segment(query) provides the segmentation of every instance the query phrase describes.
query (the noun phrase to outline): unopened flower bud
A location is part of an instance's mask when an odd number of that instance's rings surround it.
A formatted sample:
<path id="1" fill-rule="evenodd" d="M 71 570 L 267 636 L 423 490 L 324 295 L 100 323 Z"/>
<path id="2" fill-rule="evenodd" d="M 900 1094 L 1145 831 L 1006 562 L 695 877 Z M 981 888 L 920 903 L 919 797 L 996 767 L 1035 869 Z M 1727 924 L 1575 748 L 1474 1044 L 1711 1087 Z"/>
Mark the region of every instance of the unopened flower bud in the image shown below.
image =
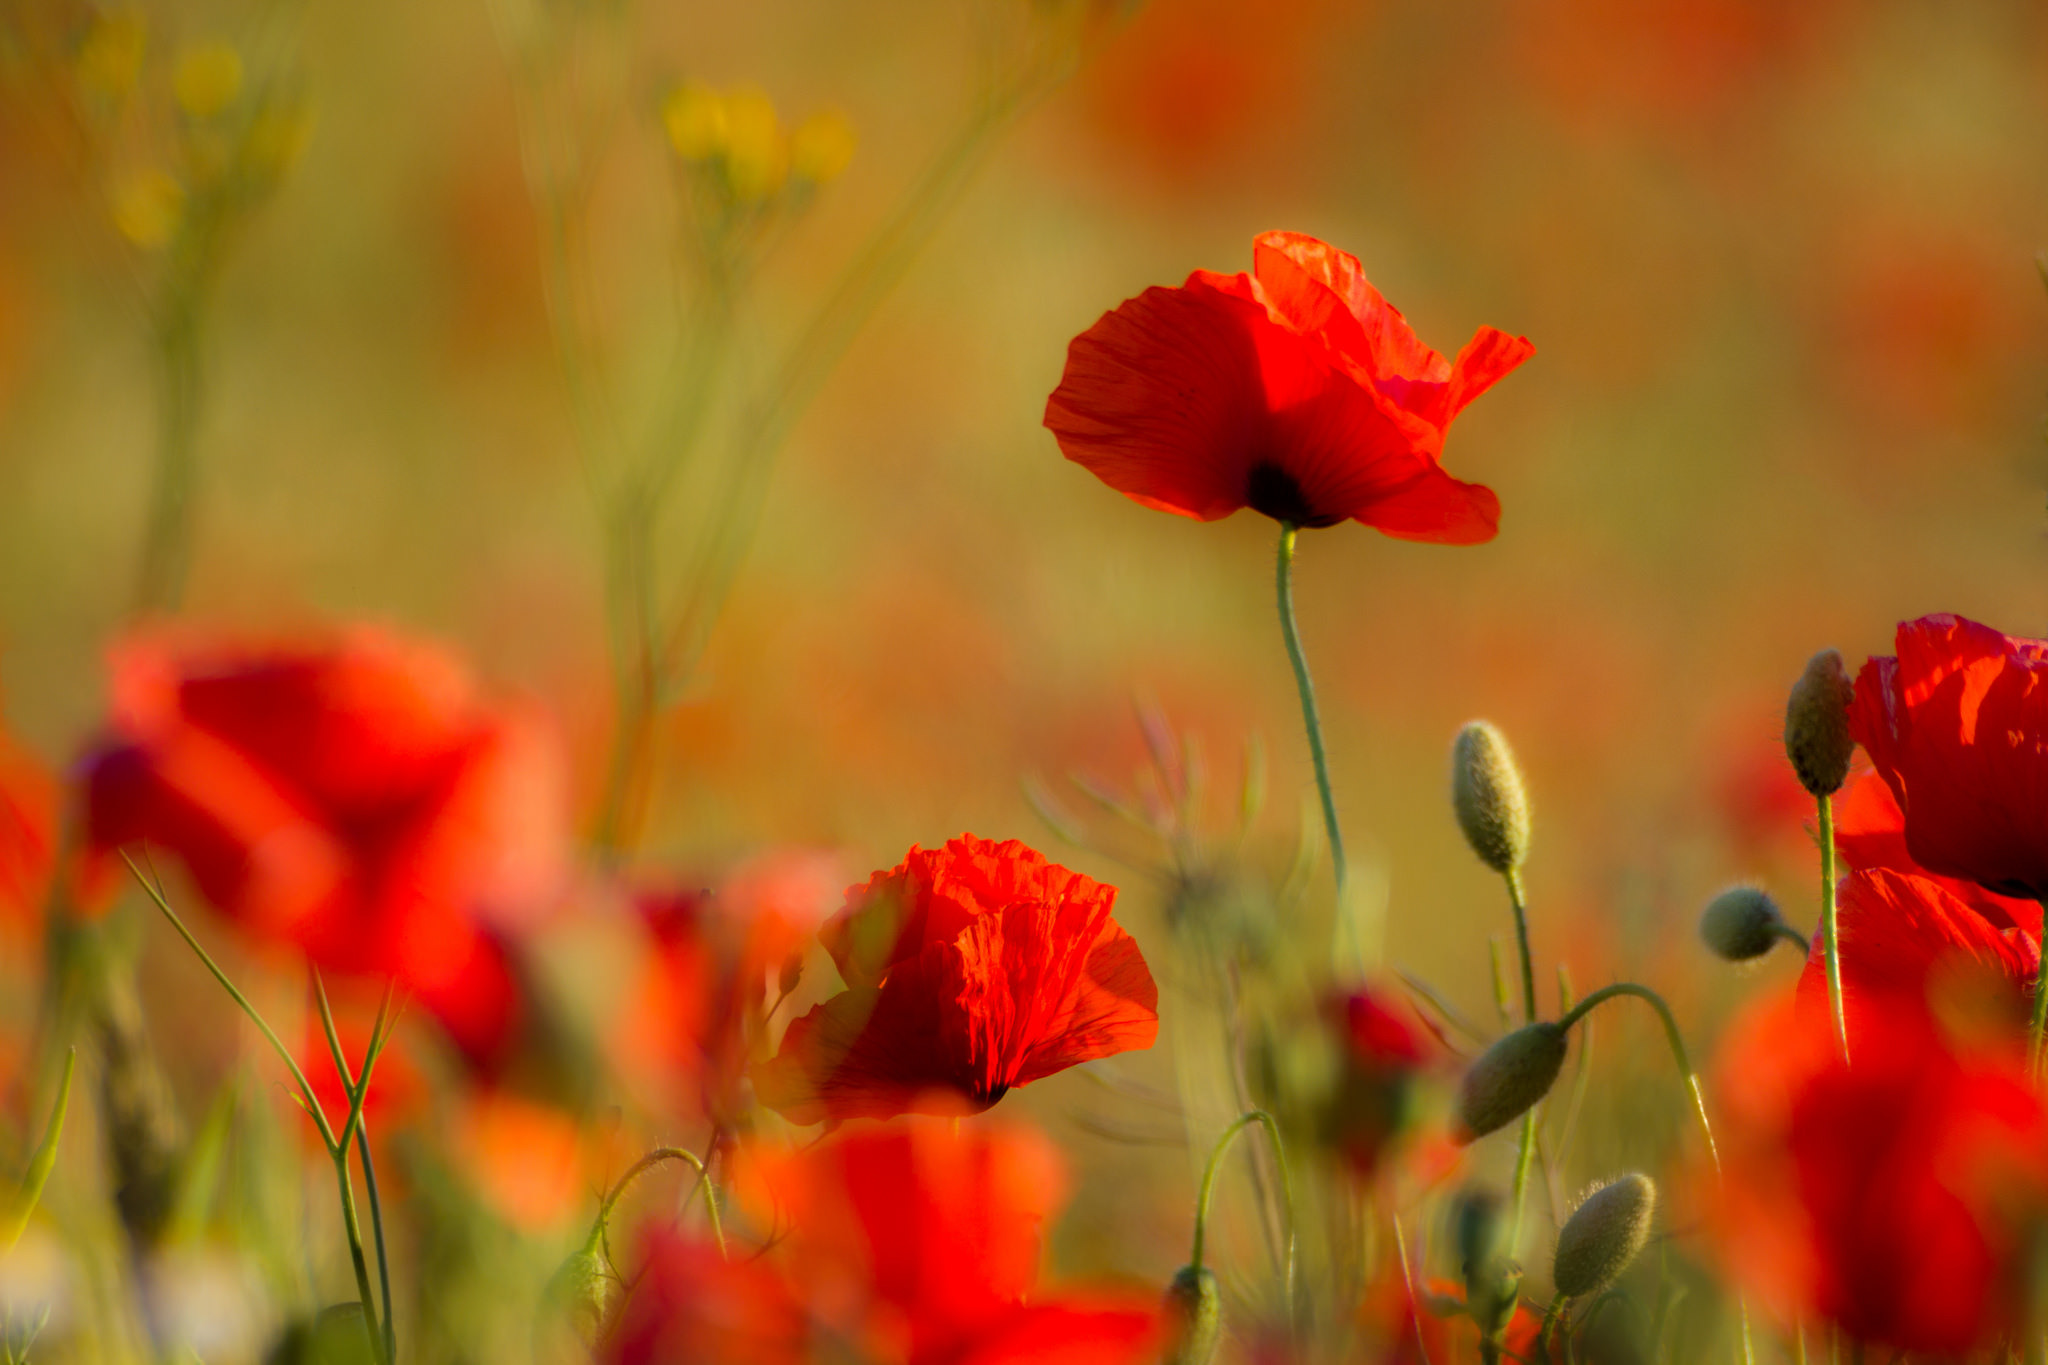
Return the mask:
<path id="1" fill-rule="evenodd" d="M 1530 838 L 1530 811 L 1524 784 L 1504 735 L 1490 722 L 1478 721 L 1466 725 L 1458 734 L 1453 749 L 1452 795 L 1455 812 L 1465 837 L 1483 864 L 1503 875 L 1519 867 L 1526 857 Z"/>
<path id="2" fill-rule="evenodd" d="M 1216 1278 L 1209 1269 L 1185 1266 L 1177 1272 L 1165 1295 L 1164 1303 L 1168 1334 L 1168 1347 L 1162 1359 L 1164 1365 L 1208 1365 L 1215 1355 L 1221 1336 L 1220 1296 Z"/>
<path id="3" fill-rule="evenodd" d="M 792 175 L 798 179 L 821 185 L 836 179 L 845 169 L 854 154 L 857 139 L 853 126 L 844 114 L 829 110 L 813 114 L 796 127 L 790 138 L 790 167 Z"/>
<path id="4" fill-rule="evenodd" d="M 549 1282 L 544 1297 L 545 1311 L 562 1315 L 586 1347 L 595 1345 L 610 1312 L 615 1294 L 613 1279 L 603 1258 L 596 1239 L 592 1240 L 562 1263 Z"/>
<path id="5" fill-rule="evenodd" d="M 1727 888 L 1712 899 L 1703 912 L 1699 927 L 1700 936 L 1713 953 L 1727 961 L 1746 961 L 1768 954 L 1778 941 L 1783 920 L 1776 903 L 1763 889 L 1752 886 L 1741 885 Z"/>
<path id="6" fill-rule="evenodd" d="M 1545 1096 L 1556 1080 L 1566 1055 L 1566 1033 L 1557 1023 L 1546 1021 L 1526 1026 L 1502 1037 L 1468 1069 L 1461 1083 L 1458 1104 L 1460 1135 L 1466 1142 L 1497 1130 L 1517 1118 Z"/>
<path id="7" fill-rule="evenodd" d="M 1803 787 L 1815 797 L 1827 796 L 1840 789 L 1845 781 L 1854 745 L 1850 732 L 1848 712 L 1855 693 L 1839 651 L 1828 649 L 1814 655 L 1789 694 L 1785 716 L 1784 739 L 1786 753 Z"/>
<path id="8" fill-rule="evenodd" d="M 1648 1243 L 1657 1197 L 1653 1182 L 1645 1175 L 1634 1173 L 1622 1176 L 1586 1195 L 1559 1233 L 1552 1277 L 1558 1294 L 1576 1298 L 1595 1294 L 1616 1280 Z"/>

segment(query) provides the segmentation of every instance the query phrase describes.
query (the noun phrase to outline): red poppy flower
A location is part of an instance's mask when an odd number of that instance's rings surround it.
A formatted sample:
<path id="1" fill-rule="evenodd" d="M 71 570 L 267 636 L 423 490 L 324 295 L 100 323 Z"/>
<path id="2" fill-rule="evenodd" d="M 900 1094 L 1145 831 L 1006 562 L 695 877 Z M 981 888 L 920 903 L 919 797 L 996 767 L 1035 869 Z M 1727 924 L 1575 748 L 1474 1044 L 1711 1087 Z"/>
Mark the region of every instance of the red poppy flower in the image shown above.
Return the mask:
<path id="1" fill-rule="evenodd" d="M 519 1007 L 513 972 L 499 933 L 551 895 L 566 856 L 561 773 L 554 750 L 533 718 L 481 705 L 458 664 L 438 650 L 361 629 L 317 644 L 269 648 L 156 635 L 128 641 L 113 657 L 109 732 L 84 760 L 88 850 L 102 862 L 123 845 L 146 844 L 179 857 L 204 897 L 257 940 L 295 946 L 323 970 L 389 976 L 439 1019 L 468 1056 L 485 1061 L 510 1043 Z"/>
<path id="2" fill-rule="evenodd" d="M 1343 1051 L 1338 1083 L 1323 1121 L 1324 1138 L 1356 1172 L 1368 1176 L 1378 1168 L 1388 1149 L 1402 1137 L 1415 1117 L 1421 1073 L 1431 1055 L 1422 1029 L 1403 1011 L 1376 992 L 1363 988 L 1336 1000 L 1331 1007 Z"/>
<path id="3" fill-rule="evenodd" d="M 0 925 L 27 925 L 37 923 L 55 860 L 54 832 L 56 804 L 56 784 L 40 763 L 0 731 Z"/>
<path id="4" fill-rule="evenodd" d="M 1420 342 L 1402 317 L 1368 284 L 1357 258 L 1300 233 L 1268 232 L 1255 239 L 1254 272 L 1229 276 L 1199 269 L 1179 288 L 1155 287 L 1117 307 L 1071 343 L 1063 380 L 1048 401 L 1044 420 L 1068 458 L 1089 468 L 1106 483 L 1147 506 L 1204 520 L 1219 519 L 1245 507 L 1302 527 L 1324 527 L 1351 518 L 1403 539 L 1459 544 L 1482 543 L 1496 534 L 1500 504 L 1490 489 L 1451 478 L 1439 465 L 1446 428 L 1465 405 L 1534 353 L 1529 341 L 1483 327 L 1452 363 Z"/>
<path id="5" fill-rule="evenodd" d="M 1111 917 L 1116 890 L 1054 864 L 1016 839 L 1000 843 L 965 834 L 933 852 L 913 847 L 903 864 L 850 891 L 847 904 L 819 933 L 850 988 L 791 1023 L 777 1056 L 755 1070 L 759 1100 L 796 1123 L 903 1114 L 980 1112 L 1014 1088 L 1088 1060 L 1150 1046 L 1157 1034 L 1157 990 L 1137 945 Z"/>
<path id="6" fill-rule="evenodd" d="M 1876 1028 L 1875 1015 L 1901 1017 L 1924 1012 L 1938 971 L 1974 973 L 1979 991 L 1995 983 L 2008 987 L 2013 1021 L 2024 1017 L 2024 1003 L 2039 968 L 2039 937 L 2017 928 L 1997 929 L 1938 881 L 1874 868 L 1852 872 L 1838 887 L 1838 935 L 1844 1008 L 1853 1058 L 1865 1029 Z M 1799 1006 L 1807 1026 L 1823 1030 L 1831 1028 L 1823 946 L 1816 936 L 1798 984 Z"/>
<path id="7" fill-rule="evenodd" d="M 1057 1150 L 1031 1129 L 977 1126 L 957 1133 L 924 1122 L 853 1132 L 799 1152 L 748 1151 L 740 1161 L 737 1192 L 763 1222 L 787 1228 L 792 1272 L 818 1317 L 861 1344 L 868 1358 L 918 1365 L 976 1365 L 1047 1360 L 1113 1365 L 1154 1359 L 1161 1341 L 1157 1294 L 1091 1290 L 1033 1301 L 1045 1225 L 1064 1199 L 1066 1182 Z"/>
<path id="8" fill-rule="evenodd" d="M 1841 860 L 1851 869 L 1888 870 L 1937 883 L 1997 929 L 2022 928 L 2038 940 L 2042 917 L 2041 903 L 2031 899 L 2000 895 L 1971 880 L 1936 876 L 1914 861 L 1906 845 L 1904 817 L 1888 783 L 1873 771 L 1854 778 L 1836 798 L 1834 814 L 1835 840 Z"/>
<path id="9" fill-rule="evenodd" d="M 814 1359 L 810 1346 L 810 1324 L 791 1288 L 768 1262 L 747 1258 L 724 1259 L 714 1245 L 668 1230 L 654 1230 L 647 1236 L 641 1259 L 644 1268 L 605 1342 L 604 1359 L 612 1365 L 804 1365 Z"/>
<path id="10" fill-rule="evenodd" d="M 652 942 L 638 982 L 627 991 L 610 1040 L 622 1066 L 641 1083 L 675 1105 L 725 1124 L 737 1118 L 744 1104 L 740 1087 L 764 1029 L 772 997 L 801 968 L 803 949 L 844 884 L 833 856 L 817 852 L 784 852 L 751 860 L 735 869 L 714 892 L 642 891 L 632 903 Z"/>
<path id="11" fill-rule="evenodd" d="M 1992 1345 L 2024 1321 L 2028 1223 L 2048 1207 L 2048 1110 L 2026 1079 L 2017 1048 L 1964 1049 L 1919 1011 L 1867 1011 L 1852 1035 L 1854 1065 L 1844 1064 L 1825 1015 L 1803 1015 L 1787 1001 L 1773 999 L 1738 1022 L 1717 1059 L 1714 1112 L 1726 1179 L 1703 1178 L 1700 1205 L 1727 1271 L 1759 1303 L 1785 1321 L 1828 1319 L 1855 1341 L 1947 1358 Z"/>
<path id="12" fill-rule="evenodd" d="M 2011 637 L 1957 616 L 1933 615 L 1898 626 L 1895 656 L 1872 657 L 1857 676 L 1851 731 L 1890 786 L 1904 815 L 1905 841 L 1914 861 L 1936 874 L 1967 878 L 2005 896 L 2048 897 L 2048 642 Z"/>

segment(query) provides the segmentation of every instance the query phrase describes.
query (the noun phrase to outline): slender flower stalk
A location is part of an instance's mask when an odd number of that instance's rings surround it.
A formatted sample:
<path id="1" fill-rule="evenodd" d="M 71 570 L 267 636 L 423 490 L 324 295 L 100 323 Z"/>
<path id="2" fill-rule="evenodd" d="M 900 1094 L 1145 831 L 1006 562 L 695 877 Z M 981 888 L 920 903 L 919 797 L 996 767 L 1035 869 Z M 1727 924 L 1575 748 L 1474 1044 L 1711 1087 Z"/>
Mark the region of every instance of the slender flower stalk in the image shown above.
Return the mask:
<path id="1" fill-rule="evenodd" d="M 606 1260 L 610 1260 L 607 1234 L 610 1217 L 617 1203 L 634 1181 L 645 1172 L 666 1161 L 682 1161 L 696 1172 L 705 1197 L 707 1221 L 721 1258 L 730 1259 L 715 1186 L 705 1161 L 687 1149 L 676 1147 L 659 1147 L 645 1154 L 624 1172 L 602 1201 L 592 1234 L 606 1248 Z"/>
<path id="2" fill-rule="evenodd" d="M 387 1289 L 384 1318 L 378 1316 L 348 1164 L 349 1145 L 361 1129 L 362 1111 L 376 1061 L 389 1034 L 385 1029 L 391 999 L 388 992 L 358 1077 L 346 1066 L 323 988 L 314 977 L 321 1018 L 349 1099 L 349 1112 L 340 1135 L 335 1132 L 311 1084 L 290 1051 L 263 1017 L 206 951 L 170 905 L 160 886 L 124 850 L 121 855 L 137 882 L 206 969 L 266 1039 L 287 1068 L 298 1091 L 293 1097 L 309 1115 L 335 1168 L 340 1205 L 366 1331 L 374 1365 L 395 1365 L 395 1337 L 389 1324 L 388 1267 L 379 1267 Z"/>
<path id="3" fill-rule="evenodd" d="M 1837 886 L 1836 849 L 1831 793 L 1816 796 L 1822 873 L 1821 902 L 1821 931 L 1830 1011 L 1846 1062 L 1850 1054 L 1842 987 L 1837 926 Z M 2033 1040 L 2037 1054 L 2042 1030 L 2042 998 L 2037 990 Z"/>
<path id="4" fill-rule="evenodd" d="M 1285 1295 L 1291 1309 L 1295 1296 L 1297 1241 L 1293 1185 L 1285 1151 L 1276 1121 L 1265 1110 L 1251 1109 L 1242 1114 L 1225 1129 L 1211 1150 L 1199 1188 L 1189 1267 L 1198 1274 L 1203 1268 L 1207 1226 L 1214 1185 L 1223 1156 L 1238 1133 L 1255 1122 L 1262 1125 L 1272 1146 L 1281 1181 L 1288 1220 L 1288 1231 L 1283 1274 Z"/>
<path id="5" fill-rule="evenodd" d="M 1720 1171 L 1720 1158 L 1706 1109 L 1699 1079 L 1691 1064 L 1679 1029 L 1668 1005 L 1656 991 L 1635 983 L 1624 982 L 1610 985 L 1590 993 L 1559 1020 L 1560 1028 L 1568 1030 L 1604 1001 L 1621 996 L 1634 996 L 1647 1002 L 1655 1009 L 1663 1025 L 1674 1060 L 1689 1091 L 1715 1170 Z"/>
<path id="6" fill-rule="evenodd" d="M 1293 564 L 1299 526 L 1283 520 L 1278 547 L 1276 585 L 1278 613 L 1297 688 L 1332 861 L 1338 901 L 1340 925 L 1351 925 L 1343 909 L 1348 876 L 1348 866 L 1329 773 L 1322 727 L 1312 679 L 1300 639 L 1293 599 Z M 1366 957 L 1366 945 L 1356 941 L 1356 926 L 1346 929 L 1360 958 Z"/>

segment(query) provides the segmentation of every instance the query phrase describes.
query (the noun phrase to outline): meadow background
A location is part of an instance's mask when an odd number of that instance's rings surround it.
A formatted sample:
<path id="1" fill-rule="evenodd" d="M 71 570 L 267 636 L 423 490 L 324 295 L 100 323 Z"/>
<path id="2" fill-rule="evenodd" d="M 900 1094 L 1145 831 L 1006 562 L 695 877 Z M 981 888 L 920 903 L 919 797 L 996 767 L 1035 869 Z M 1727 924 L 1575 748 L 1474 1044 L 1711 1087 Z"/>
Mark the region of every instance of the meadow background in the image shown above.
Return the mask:
<path id="1" fill-rule="evenodd" d="M 1539 960 L 1567 960 L 1582 988 L 1629 976 L 1664 989 L 1702 1053 L 1739 997 L 1796 972 L 1790 953 L 1738 974 L 1697 949 L 1696 912 L 1727 881 L 1757 876 L 1809 927 L 1818 863 L 1778 740 L 1785 691 L 1813 651 L 1887 652 L 1894 622 L 1947 609 L 2019 634 L 2048 635 L 2048 296 L 2034 258 L 2048 243 L 2048 12 L 2026 0 L 1470 0 L 1153 0 L 1068 84 L 1025 115 L 802 417 L 772 472 L 758 534 L 690 691 L 658 731 L 658 782 L 640 860 L 687 877 L 780 845 L 837 850 L 848 881 L 961 831 L 1022 838 L 1126 891 L 1121 916 L 1150 954 L 1162 935 L 1159 885 L 1049 831 L 1022 789 L 1078 770 L 1122 784 L 1143 760 L 1134 696 L 1198 738 L 1224 788 L 1250 735 L 1263 739 L 1272 791 L 1247 857 L 1283 871 L 1313 792 L 1271 601 L 1272 526 L 1248 513 L 1213 527 L 1139 508 L 1063 459 L 1039 420 L 1072 336 L 1121 299 L 1199 268 L 1244 270 L 1255 231 L 1290 227 L 1350 250 L 1427 343 L 1451 353 L 1482 323 L 1530 337 L 1538 355 L 1457 422 L 1444 464 L 1500 494 L 1501 536 L 1474 550 L 1399 543 L 1353 525 L 1305 536 L 1296 589 L 1354 855 L 1383 887 L 1390 955 L 1486 1018 L 1485 939 L 1508 926 L 1501 895 L 1448 818 L 1447 746 L 1461 722 L 1487 716 L 1516 743 L 1538 810 L 1528 877 Z M 228 256 L 212 315 L 190 617 L 223 628 L 369 618 L 454 643 L 495 687 L 541 699 L 571 740 L 581 818 L 596 806 L 610 709 L 598 519 L 552 343 L 501 5 L 338 4 L 145 6 L 152 42 L 251 41 L 250 69 L 288 72 L 313 115 L 298 161 Z M 77 753 L 103 708 L 100 655 L 127 611 L 154 432 L 150 358 L 130 249 L 32 65 L 11 53 L 0 110 L 0 687 L 6 730 L 54 770 Z M 743 5 L 603 7 L 626 55 L 589 224 L 597 338 L 629 408 L 653 405 L 676 330 L 679 205 L 659 101 L 678 80 L 760 86 L 788 120 L 837 107 L 859 133 L 855 158 L 780 246 L 746 302 L 738 367 L 762 364 L 957 121 L 977 82 L 975 42 L 1008 0 L 763 0 Z M 1183 1259 L 1188 1170 L 1181 1157 L 1073 1120 L 1099 1098 L 1071 1077 L 1018 1096 L 1116 1204 L 1082 1197 L 1066 1236 L 1075 1259 L 1163 1278 Z M 148 978 L 172 1068 L 192 1087 L 222 1067 L 226 1014 L 174 1006 L 205 983 L 152 924 Z M 1649 1160 L 1626 1123 L 1592 1123 L 1575 1178 Z M 1598 1066 L 1665 1066 L 1647 1023 L 1618 1048 Z M 1169 1032 L 1134 1072 L 1170 1081 Z M 74 12 L 67 0 L 9 0 L 38 21 Z"/>

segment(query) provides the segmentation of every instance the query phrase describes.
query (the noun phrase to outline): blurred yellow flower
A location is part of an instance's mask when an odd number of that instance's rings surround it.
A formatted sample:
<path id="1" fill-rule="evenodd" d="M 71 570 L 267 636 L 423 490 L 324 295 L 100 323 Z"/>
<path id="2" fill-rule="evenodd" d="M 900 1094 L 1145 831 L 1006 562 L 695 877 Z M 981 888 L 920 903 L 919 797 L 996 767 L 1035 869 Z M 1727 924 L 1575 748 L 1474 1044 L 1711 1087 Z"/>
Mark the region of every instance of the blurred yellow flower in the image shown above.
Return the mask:
<path id="1" fill-rule="evenodd" d="M 310 136 L 313 121 L 310 110 L 297 103 L 282 107 L 269 103 L 259 110 L 249 129 L 243 149 L 244 164 L 261 180 L 281 176 L 297 160 Z"/>
<path id="2" fill-rule="evenodd" d="M 243 82 L 243 63 L 236 50 L 225 42 L 211 42 L 189 48 L 180 54 L 174 71 L 173 88 L 178 105 L 193 118 L 204 119 L 218 114 L 232 103 L 240 92 Z"/>
<path id="3" fill-rule="evenodd" d="M 727 138 L 727 113 L 724 101 L 716 91 L 696 83 L 687 83 L 672 90 L 662 103 L 662 119 L 671 146 L 678 156 L 687 161 L 707 160 L 725 150 Z"/>
<path id="4" fill-rule="evenodd" d="M 788 172 L 788 150 L 778 125 L 775 109 L 769 97 L 756 87 L 738 87 L 725 96 L 726 134 L 726 174 L 733 196 L 742 203 L 764 200 L 779 190 Z"/>
<path id="5" fill-rule="evenodd" d="M 108 99 L 118 99 L 132 90 L 138 77 L 145 48 L 146 30 L 142 15 L 134 12 L 121 12 L 97 16 L 77 54 L 75 71 L 80 85 L 89 92 Z"/>
<path id="6" fill-rule="evenodd" d="M 810 115 L 792 134 L 790 146 L 791 173 L 796 177 L 816 184 L 827 184 L 843 172 L 853 156 L 858 141 L 851 121 L 840 111 L 828 110 Z"/>
<path id="7" fill-rule="evenodd" d="M 122 235 L 136 245 L 145 248 L 157 248 L 168 242 L 175 231 L 184 207 L 185 193 L 178 181 L 160 168 L 148 168 L 129 173 L 114 183 L 110 191 L 110 209 L 113 222 Z"/>

